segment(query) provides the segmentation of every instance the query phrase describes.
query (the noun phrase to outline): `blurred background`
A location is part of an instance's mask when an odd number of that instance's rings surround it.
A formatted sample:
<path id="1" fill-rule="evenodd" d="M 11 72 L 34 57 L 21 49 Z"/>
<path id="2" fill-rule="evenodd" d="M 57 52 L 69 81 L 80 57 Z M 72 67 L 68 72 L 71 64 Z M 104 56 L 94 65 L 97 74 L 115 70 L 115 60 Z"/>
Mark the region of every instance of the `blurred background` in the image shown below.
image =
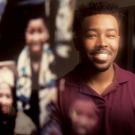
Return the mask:
<path id="1" fill-rule="evenodd" d="M 56 65 L 54 70 L 60 77 L 66 73 L 70 70 L 77 64 L 78 60 L 78 54 L 75 49 L 72 40 L 72 23 L 73 19 L 74 11 L 76 7 L 83 3 L 86 4 L 91 0 L 0 0 L 0 61 L 5 60 L 17 60 L 19 54 L 25 45 L 24 40 L 24 34 L 25 26 L 24 22 L 28 12 L 35 12 L 39 10 L 45 13 L 47 17 L 50 34 L 50 45 L 55 55 L 56 59 Z M 122 49 L 122 53 L 119 55 L 118 62 L 123 68 L 128 69 L 135 72 L 135 16 L 135 0 L 112 0 L 120 6 L 123 11 L 124 16 L 123 17 L 123 32 Z"/>

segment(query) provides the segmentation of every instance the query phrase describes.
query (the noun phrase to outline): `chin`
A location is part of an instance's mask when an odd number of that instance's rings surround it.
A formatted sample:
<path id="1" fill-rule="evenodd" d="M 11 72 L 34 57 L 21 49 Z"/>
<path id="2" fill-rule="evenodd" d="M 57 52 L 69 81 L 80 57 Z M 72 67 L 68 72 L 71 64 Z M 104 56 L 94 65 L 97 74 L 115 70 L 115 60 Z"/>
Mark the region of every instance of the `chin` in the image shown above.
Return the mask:
<path id="1" fill-rule="evenodd" d="M 34 58 L 39 58 L 42 53 L 42 51 L 40 50 L 31 50 L 30 53 L 31 57 Z"/>
<path id="2" fill-rule="evenodd" d="M 108 70 L 111 66 L 111 64 L 93 64 L 94 68 L 98 71 L 100 72 L 104 72 Z"/>
<path id="3" fill-rule="evenodd" d="M 33 54 L 37 54 L 41 52 L 43 50 L 41 49 L 31 49 L 31 51 Z"/>
<path id="4" fill-rule="evenodd" d="M 79 127 L 76 129 L 75 130 L 77 135 L 85 135 L 89 132 L 87 130 Z"/>
<path id="5" fill-rule="evenodd" d="M 5 109 L 3 109 L 1 110 L 3 114 L 8 115 L 10 112 L 9 108 Z"/>
<path id="6" fill-rule="evenodd" d="M 39 46 L 38 47 L 34 47 L 34 46 L 30 48 L 29 48 L 31 53 L 36 54 L 41 53 L 43 48 Z"/>

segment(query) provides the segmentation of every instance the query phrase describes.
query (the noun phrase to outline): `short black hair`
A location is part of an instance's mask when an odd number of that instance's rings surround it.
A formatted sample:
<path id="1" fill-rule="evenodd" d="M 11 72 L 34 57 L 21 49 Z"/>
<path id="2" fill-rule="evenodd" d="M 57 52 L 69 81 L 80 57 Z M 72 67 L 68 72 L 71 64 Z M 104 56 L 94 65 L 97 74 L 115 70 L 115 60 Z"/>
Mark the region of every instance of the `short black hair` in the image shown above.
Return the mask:
<path id="1" fill-rule="evenodd" d="M 45 25 L 47 26 L 48 25 L 48 21 L 46 16 L 45 13 L 40 11 L 41 12 L 37 11 L 33 13 L 32 12 L 28 13 L 27 14 L 26 18 L 25 19 L 25 28 L 26 28 L 31 20 L 40 19 L 42 19 Z"/>
<path id="2" fill-rule="evenodd" d="M 121 23 L 122 15 L 121 8 L 120 10 L 119 6 L 114 3 L 106 1 L 98 1 L 92 0 L 94 1 L 90 1 L 87 5 L 81 5 L 75 12 L 73 26 L 73 31 L 75 35 L 78 35 L 80 32 L 80 28 L 81 30 L 83 20 L 87 17 L 90 16 L 98 14 L 110 14 L 114 16 L 118 21 L 120 23 Z"/>

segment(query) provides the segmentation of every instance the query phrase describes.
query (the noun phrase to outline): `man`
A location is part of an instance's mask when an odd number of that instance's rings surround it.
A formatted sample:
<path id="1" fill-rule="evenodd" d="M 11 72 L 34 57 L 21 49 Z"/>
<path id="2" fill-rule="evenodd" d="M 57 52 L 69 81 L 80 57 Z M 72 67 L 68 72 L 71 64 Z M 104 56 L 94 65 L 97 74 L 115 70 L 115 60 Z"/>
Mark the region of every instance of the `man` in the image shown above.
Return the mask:
<path id="1" fill-rule="evenodd" d="M 110 3 L 104 2 L 92 2 L 85 6 L 80 8 L 76 11 L 74 23 L 74 39 L 76 47 L 80 54 L 80 64 L 72 71 L 62 79 L 60 80 L 59 85 L 57 103 L 56 107 L 50 127 L 51 130 L 48 128 L 46 132 L 54 134 L 75 135 L 135 135 L 135 123 L 134 125 L 135 118 L 134 109 L 135 111 L 135 75 L 127 71 L 120 68 L 115 62 L 116 57 L 118 53 L 120 47 L 121 25 L 121 15 L 119 9 L 116 5 Z"/>

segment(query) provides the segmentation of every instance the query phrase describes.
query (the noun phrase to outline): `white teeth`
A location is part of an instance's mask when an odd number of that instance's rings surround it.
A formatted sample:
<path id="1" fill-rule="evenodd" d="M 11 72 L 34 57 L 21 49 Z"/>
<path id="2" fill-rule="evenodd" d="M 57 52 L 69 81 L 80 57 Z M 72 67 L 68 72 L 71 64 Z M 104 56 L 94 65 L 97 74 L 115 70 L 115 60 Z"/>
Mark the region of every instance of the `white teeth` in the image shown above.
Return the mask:
<path id="1" fill-rule="evenodd" d="M 100 54 L 96 54 L 95 57 L 96 58 L 100 60 L 107 60 L 108 56 L 108 54 L 106 53 L 98 53 Z"/>

